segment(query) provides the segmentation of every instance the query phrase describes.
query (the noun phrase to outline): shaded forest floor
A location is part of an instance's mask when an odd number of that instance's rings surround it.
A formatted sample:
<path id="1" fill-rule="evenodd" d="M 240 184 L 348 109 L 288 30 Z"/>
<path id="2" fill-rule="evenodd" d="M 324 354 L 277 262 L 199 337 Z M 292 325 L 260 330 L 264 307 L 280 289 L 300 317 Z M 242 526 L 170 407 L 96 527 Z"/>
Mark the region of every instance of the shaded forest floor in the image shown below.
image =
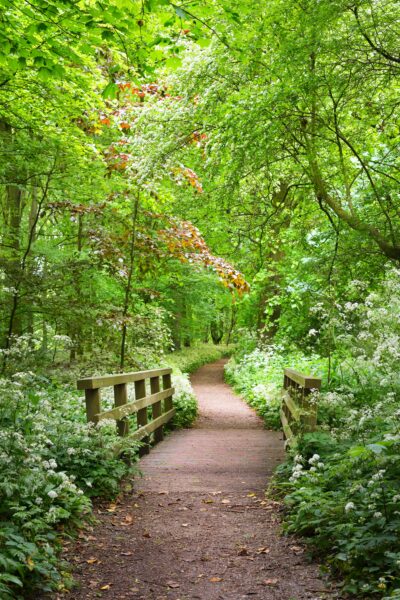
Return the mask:
<path id="1" fill-rule="evenodd" d="M 144 477 L 135 479 L 133 490 L 127 493 L 115 504 L 102 506 L 97 509 L 99 524 L 67 548 L 66 556 L 75 566 L 74 576 L 79 586 L 68 596 L 71 600 L 99 598 L 157 600 L 209 600 L 250 598 L 272 600 L 293 600 L 338 598 L 335 592 L 329 591 L 319 574 L 318 566 L 307 561 L 303 548 L 295 539 L 280 536 L 279 505 L 265 498 L 264 491 L 273 469 L 283 458 L 283 444 L 280 433 L 264 430 L 262 420 L 223 382 L 224 359 L 200 368 L 191 379 L 199 402 L 200 414 L 193 428 L 175 432 L 157 446 L 139 464 Z"/>

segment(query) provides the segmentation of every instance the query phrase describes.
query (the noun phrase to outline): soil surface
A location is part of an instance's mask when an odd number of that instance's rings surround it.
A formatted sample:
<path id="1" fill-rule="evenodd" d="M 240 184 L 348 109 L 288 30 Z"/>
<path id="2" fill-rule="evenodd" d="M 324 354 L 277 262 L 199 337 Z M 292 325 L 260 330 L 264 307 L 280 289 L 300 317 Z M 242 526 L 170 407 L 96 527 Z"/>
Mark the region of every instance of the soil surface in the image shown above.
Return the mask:
<path id="1" fill-rule="evenodd" d="M 280 433 L 265 430 L 262 421 L 223 381 L 224 360 L 203 367 L 192 376 L 192 383 L 199 402 L 200 415 L 192 428 L 174 432 L 139 462 L 143 477 L 134 479 L 133 489 L 125 493 L 118 503 L 98 508 L 98 523 L 91 532 L 87 532 L 67 550 L 67 558 L 76 564 L 74 576 L 79 585 L 67 596 L 72 600 L 102 598 L 106 599 L 169 600 L 238 600 L 244 598 L 271 600 L 317 600 L 338 597 L 326 588 L 317 565 L 308 563 L 303 547 L 295 539 L 280 536 L 279 504 L 266 499 L 263 493 L 273 469 L 284 458 L 283 444 Z"/>

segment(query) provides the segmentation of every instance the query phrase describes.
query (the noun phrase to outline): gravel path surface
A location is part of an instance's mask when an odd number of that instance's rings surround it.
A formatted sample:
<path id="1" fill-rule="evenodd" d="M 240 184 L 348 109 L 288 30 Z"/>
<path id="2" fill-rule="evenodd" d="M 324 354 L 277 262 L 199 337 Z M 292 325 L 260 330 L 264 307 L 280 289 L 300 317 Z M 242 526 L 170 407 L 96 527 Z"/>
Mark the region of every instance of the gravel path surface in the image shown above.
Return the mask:
<path id="1" fill-rule="evenodd" d="M 272 600 L 317 600 L 336 597 L 333 593 L 328 592 L 318 574 L 318 566 L 307 561 L 302 546 L 296 540 L 279 536 L 279 505 L 264 498 L 264 489 L 274 468 L 283 458 L 283 442 L 279 433 L 264 430 L 262 421 L 223 381 L 223 360 L 200 368 L 192 378 L 192 383 L 199 402 L 200 415 L 193 428 L 174 432 L 139 462 L 144 477 L 135 479 L 133 491 L 128 492 L 114 505 L 101 507 L 98 511 L 99 524 L 68 549 L 67 555 L 76 565 L 74 576 L 80 586 L 67 596 L 72 600 L 103 598 L 107 599 L 168 600 L 238 600 L 244 598 Z"/>

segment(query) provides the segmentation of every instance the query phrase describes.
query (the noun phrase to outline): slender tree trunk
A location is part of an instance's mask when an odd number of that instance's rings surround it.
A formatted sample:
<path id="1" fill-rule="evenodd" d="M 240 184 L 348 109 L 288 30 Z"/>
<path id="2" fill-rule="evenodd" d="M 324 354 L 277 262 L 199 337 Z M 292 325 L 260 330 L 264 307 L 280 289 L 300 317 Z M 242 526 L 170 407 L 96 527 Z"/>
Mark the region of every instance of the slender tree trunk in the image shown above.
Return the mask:
<path id="1" fill-rule="evenodd" d="M 135 258 L 136 228 L 139 209 L 139 204 L 140 198 L 138 193 L 134 202 L 132 214 L 132 228 L 130 246 L 128 272 L 128 278 L 126 286 L 122 316 L 123 320 L 122 327 L 121 343 L 120 358 L 120 370 L 123 371 L 125 360 L 127 328 L 127 319 L 131 298 L 132 282 L 134 270 Z"/>

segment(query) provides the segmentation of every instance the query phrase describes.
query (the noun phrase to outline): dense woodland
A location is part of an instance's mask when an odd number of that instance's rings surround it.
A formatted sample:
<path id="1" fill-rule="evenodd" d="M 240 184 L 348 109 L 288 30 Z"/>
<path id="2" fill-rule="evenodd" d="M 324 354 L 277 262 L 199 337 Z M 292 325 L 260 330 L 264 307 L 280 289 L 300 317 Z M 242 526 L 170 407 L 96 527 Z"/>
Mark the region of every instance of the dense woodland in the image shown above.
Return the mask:
<path id="1" fill-rule="evenodd" d="M 176 3 L 169 0 L 38 0 L 0 3 L 0 597 L 25 598 L 39 590 L 63 590 L 71 583 L 57 556 L 64 531 L 75 532 L 90 515 L 90 496 L 112 497 L 131 466 L 113 455 L 114 427 L 87 427 L 75 382 L 78 375 L 143 369 L 166 364 L 175 367 L 177 426 L 188 426 L 197 412 L 187 373 L 225 354 L 234 354 L 226 368 L 227 379 L 264 418 L 268 427 L 279 428 L 280 389 L 285 365 L 322 376 L 318 433 L 299 436 L 297 449 L 278 470 L 270 491 L 286 503 L 284 529 L 304 536 L 343 586 L 343 597 L 400 599 L 400 461 L 399 402 L 400 313 L 399 4 L 394 0 L 270 0 L 266 2 L 211 0 Z M 124 449 L 135 461 L 137 446 Z"/>

